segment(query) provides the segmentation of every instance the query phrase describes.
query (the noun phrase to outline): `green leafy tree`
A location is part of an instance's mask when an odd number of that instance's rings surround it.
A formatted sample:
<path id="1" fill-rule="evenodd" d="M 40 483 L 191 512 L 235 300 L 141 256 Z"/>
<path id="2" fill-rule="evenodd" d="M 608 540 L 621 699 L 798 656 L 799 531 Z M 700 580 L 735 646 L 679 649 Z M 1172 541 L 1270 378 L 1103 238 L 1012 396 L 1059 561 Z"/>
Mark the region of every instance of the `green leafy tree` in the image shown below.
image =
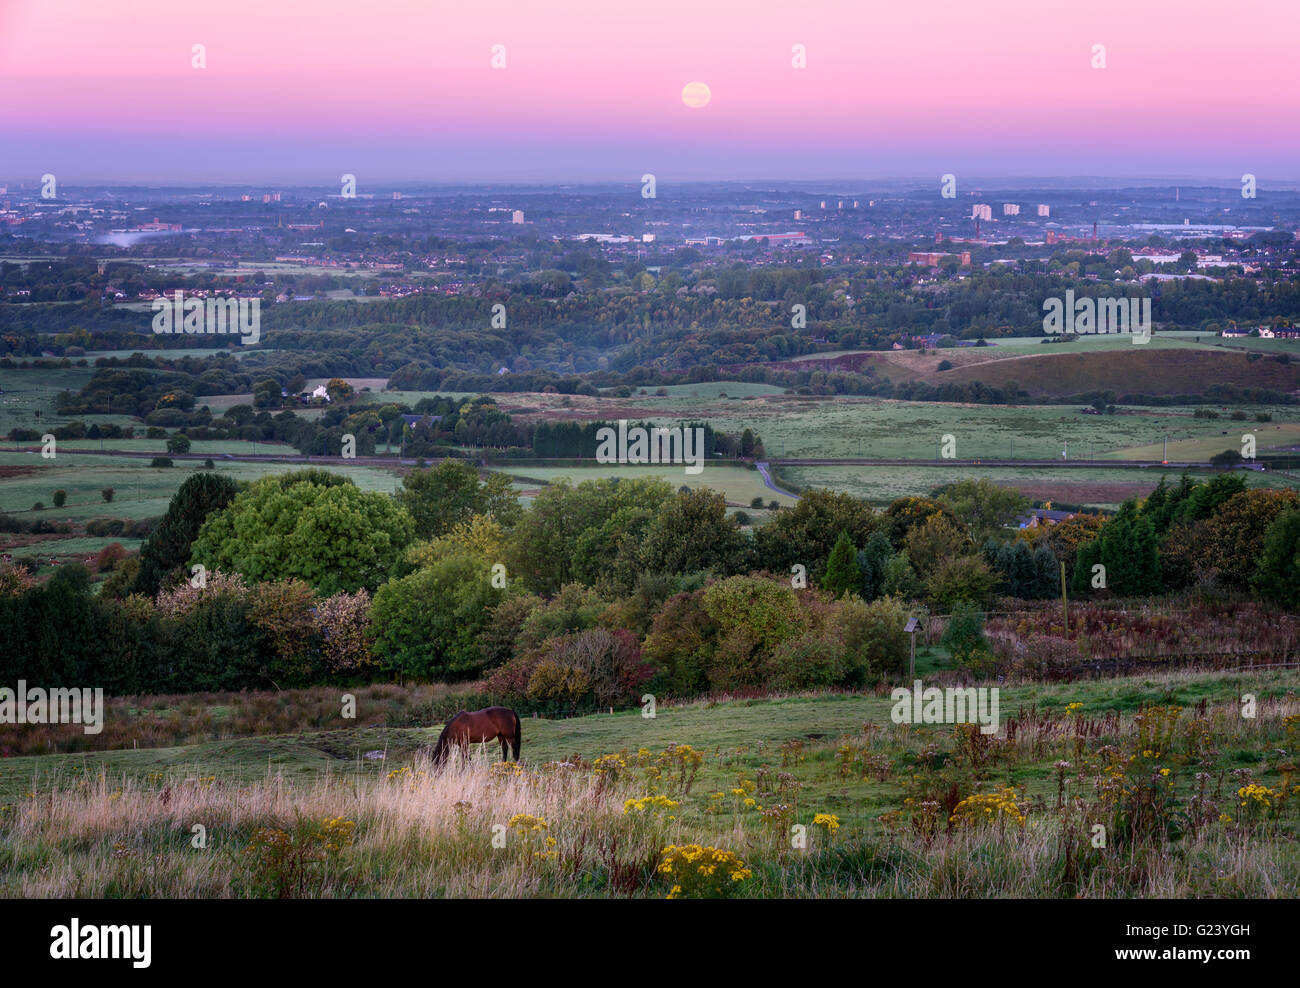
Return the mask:
<path id="1" fill-rule="evenodd" d="M 898 598 L 886 596 L 869 603 L 851 597 L 838 605 L 835 623 L 842 641 L 850 678 L 861 684 L 897 677 L 904 672 L 910 649 L 909 636 L 905 629 L 908 615 Z"/>
<path id="2" fill-rule="evenodd" d="M 906 600 L 916 600 L 924 591 L 924 586 L 913 567 L 906 551 L 892 554 L 886 562 L 882 584 L 882 594 Z"/>
<path id="3" fill-rule="evenodd" d="M 1221 586 L 1235 588 L 1248 586 L 1257 569 L 1264 551 L 1266 534 L 1277 517 L 1296 506 L 1297 498 L 1295 490 L 1256 488 L 1241 492 L 1220 505 L 1205 527 L 1204 536 L 1198 555 L 1198 570 L 1215 574 L 1215 579 Z"/>
<path id="4" fill-rule="evenodd" d="M 1017 539 L 1009 543 L 986 545 L 984 555 L 999 578 L 1001 592 L 1012 597 L 1028 600 L 1054 597 L 1059 590 L 1058 562 L 1047 545 L 1040 545 L 1034 550 L 1026 540 Z"/>
<path id="5" fill-rule="evenodd" d="M 992 597 L 996 578 L 983 558 L 974 554 L 947 558 L 933 571 L 927 582 L 927 589 L 932 599 L 945 608 L 951 608 L 963 602 L 986 608 Z"/>
<path id="6" fill-rule="evenodd" d="M 328 487 L 302 480 L 284 487 L 279 478 L 267 476 L 240 493 L 228 507 L 206 519 L 192 547 L 192 563 L 239 573 L 251 582 L 300 578 L 322 595 L 365 588 L 373 590 L 390 575 L 406 546 L 412 541 L 413 523 L 404 509 L 385 493 L 362 491 L 350 482 Z"/>
<path id="7" fill-rule="evenodd" d="M 973 545 L 964 528 L 949 515 L 936 513 L 910 528 L 904 540 L 904 548 L 922 580 L 926 580 L 944 563 L 959 556 L 969 553 Z"/>
<path id="8" fill-rule="evenodd" d="M 421 680 L 473 678 L 484 670 L 487 660 L 481 640 L 491 620 L 492 612 L 505 598 L 509 588 L 494 588 L 491 569 L 485 561 L 469 556 L 448 556 L 403 578 L 386 583 L 376 592 L 370 613 L 370 631 L 374 651 L 386 669 L 405 678 Z"/>
<path id="9" fill-rule="evenodd" d="M 169 454 L 180 455 L 189 453 L 191 446 L 191 440 L 185 435 L 177 434 L 168 438 L 166 442 L 166 449 Z"/>
<path id="10" fill-rule="evenodd" d="M 345 400 L 351 397 L 354 392 L 352 385 L 346 381 L 340 378 L 331 378 L 326 385 L 326 391 L 332 401 L 336 402 Z"/>
<path id="11" fill-rule="evenodd" d="M 788 573 L 795 564 L 805 566 L 810 579 L 818 583 L 824 574 L 826 563 L 840 533 L 846 534 L 854 545 L 863 545 L 878 526 L 877 514 L 868 502 L 845 494 L 822 490 L 812 490 L 804 493 L 793 508 L 781 510 L 757 532 L 755 542 L 756 564 L 767 571 Z"/>
<path id="12" fill-rule="evenodd" d="M 1135 499 L 1128 499 L 1115 516 L 1106 522 L 1095 539 L 1081 546 L 1077 554 L 1073 582 L 1075 593 L 1087 593 L 1093 590 L 1094 566 L 1104 565 L 1106 590 L 1118 596 L 1142 596 L 1158 594 L 1164 590 L 1157 538 L 1152 521 L 1140 513 Z"/>
<path id="13" fill-rule="evenodd" d="M 1252 580 L 1252 586 L 1259 595 L 1284 607 L 1293 608 L 1300 606 L 1300 509 L 1292 508 L 1277 516 L 1266 531 L 1257 571 Z"/>
<path id="14" fill-rule="evenodd" d="M 718 624 L 705 610 L 702 590 L 679 593 L 667 599 L 653 618 L 650 632 L 645 641 L 645 656 L 656 672 L 646 689 L 657 694 L 681 697 L 693 695 L 707 688 L 707 673 L 717 642 Z"/>
<path id="15" fill-rule="evenodd" d="M 1173 522 L 1180 524 L 1209 519 L 1217 510 L 1219 506 L 1246 489 L 1245 477 L 1240 473 L 1225 473 L 1217 475 L 1205 484 L 1196 484 L 1192 486 L 1185 497 L 1175 501 Z"/>
<path id="16" fill-rule="evenodd" d="M 872 534 L 864 547 L 857 555 L 857 564 L 862 577 L 862 585 L 859 592 L 864 600 L 871 601 L 883 594 L 886 566 L 893 551 L 887 535 L 879 531 Z"/>
<path id="17" fill-rule="evenodd" d="M 909 496 L 897 499 L 891 503 L 884 513 L 884 528 L 896 550 L 903 549 L 906 538 L 913 528 L 923 524 L 934 515 L 941 515 L 956 526 L 961 526 L 948 504 L 931 498 Z"/>
<path id="18" fill-rule="evenodd" d="M 1030 505 L 1030 500 L 1018 490 L 997 485 L 985 479 L 969 479 L 944 486 L 937 491 L 939 502 L 948 506 L 977 543 L 982 543 L 987 538 L 1000 532 L 1019 515 L 1025 514 Z"/>
<path id="19" fill-rule="evenodd" d="M 838 597 L 859 593 L 862 589 L 862 574 L 857 562 L 857 551 L 847 533 L 841 533 L 832 550 L 827 565 L 826 572 L 821 582 L 821 588 Z"/>
<path id="20" fill-rule="evenodd" d="M 985 615 L 979 607 L 969 601 L 961 601 L 954 605 L 948 617 L 940 642 L 950 653 L 958 665 L 965 667 L 982 667 L 987 665 L 990 652 L 984 633 Z"/>
<path id="21" fill-rule="evenodd" d="M 787 583 L 747 576 L 734 576 L 707 586 L 703 596 L 704 609 L 717 625 L 718 636 L 706 671 L 710 687 L 716 690 L 761 686 L 770 671 L 773 654 L 778 646 L 805 633 L 808 629 L 808 621 L 796 594 Z"/>
<path id="22" fill-rule="evenodd" d="M 512 538 L 510 572 L 519 574 L 531 591 L 552 594 L 565 584 L 578 581 L 594 584 L 609 580 L 625 591 L 635 584 L 641 566 L 636 554 L 644 534 L 665 503 L 673 496 L 671 485 L 665 481 L 650 479 L 623 480 L 616 478 L 580 482 L 576 487 L 562 481 L 545 486 L 534 500 L 532 506 L 515 527 Z"/>
<path id="23" fill-rule="evenodd" d="M 253 389 L 254 407 L 258 409 L 278 408 L 282 402 L 281 389 L 280 384 L 273 378 L 264 378 L 256 382 Z"/>
<path id="24" fill-rule="evenodd" d="M 678 493 L 665 501 L 648 525 L 638 546 L 630 549 L 641 572 L 674 574 L 708 571 L 720 574 L 731 574 L 748 570 L 750 560 L 750 547 L 747 537 L 733 518 L 728 516 L 724 495 L 708 489 Z"/>
<path id="25" fill-rule="evenodd" d="M 504 474 L 494 473 L 485 481 L 481 481 L 477 472 L 472 466 L 462 461 L 445 459 L 435 467 L 413 471 L 405 477 L 397 499 L 414 520 L 416 536 L 421 539 L 436 538 L 477 514 L 491 515 L 505 528 L 511 528 L 519 519 L 521 512 L 517 497 L 511 489 L 509 480 Z"/>
<path id="26" fill-rule="evenodd" d="M 195 472 L 181 484 L 156 528 L 143 545 L 139 555 L 140 565 L 133 591 L 152 597 L 157 594 L 165 582 L 181 571 L 191 555 L 191 546 L 205 520 L 210 514 L 226 507 L 238 494 L 238 484 L 231 478 L 217 474 Z"/>

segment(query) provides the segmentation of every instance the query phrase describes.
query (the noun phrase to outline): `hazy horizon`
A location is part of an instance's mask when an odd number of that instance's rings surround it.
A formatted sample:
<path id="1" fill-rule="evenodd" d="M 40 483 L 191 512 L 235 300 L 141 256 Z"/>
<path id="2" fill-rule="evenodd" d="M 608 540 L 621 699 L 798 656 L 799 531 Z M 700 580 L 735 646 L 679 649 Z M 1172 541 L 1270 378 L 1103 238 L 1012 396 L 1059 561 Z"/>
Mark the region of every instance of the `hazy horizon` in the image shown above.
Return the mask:
<path id="1" fill-rule="evenodd" d="M 0 5 L 0 84 L 11 97 L 0 109 L 0 174 L 32 177 L 54 172 L 63 183 L 285 183 L 337 185 L 343 172 L 357 175 L 358 185 L 412 181 L 501 184 L 637 181 L 647 171 L 661 181 L 877 181 L 890 176 L 1085 174 L 1117 179 L 1201 177 L 1231 186 L 1248 172 L 1262 181 L 1295 181 L 1300 151 L 1300 99 L 1291 40 L 1300 28 L 1300 9 L 1265 0 L 1244 0 L 1229 11 L 1207 0 L 1164 9 L 1100 0 L 1065 17 L 1033 0 L 1006 0 L 995 13 L 958 0 L 865 9 L 847 0 L 813 0 L 798 7 L 668 0 L 645 10 L 583 0 L 540 6 L 525 0 L 485 0 L 471 8 L 397 0 L 287 0 L 272 7 L 254 0 L 197 0 L 180 8 L 165 0 L 133 0 L 111 7 L 89 0 L 5 0 Z M 684 86 L 707 85 L 707 102 L 686 98 Z"/>
<path id="2" fill-rule="evenodd" d="M 998 191 L 1041 191 L 1068 190 L 1117 191 L 1129 188 L 1164 188 L 1238 190 L 1240 177 L 1156 175 L 1122 176 L 1040 174 L 1036 175 L 1000 175 L 962 177 L 961 196 Z M 665 182 L 662 173 L 655 175 L 660 187 L 674 184 L 688 189 L 731 187 L 761 191 L 765 188 L 783 191 L 805 191 L 810 194 L 849 195 L 876 187 L 895 193 L 937 185 L 940 176 L 933 174 L 866 176 L 834 176 L 807 178 L 762 176 L 753 178 L 687 179 Z M 420 189 L 445 190 L 494 188 L 527 190 L 640 188 L 640 176 L 618 178 L 513 180 L 505 179 L 397 179 L 373 177 L 366 187 L 358 186 L 358 196 L 364 198 L 378 191 Z M 88 178 L 83 180 L 61 180 L 60 188 L 178 190 L 228 190 L 235 193 L 274 187 L 279 191 L 327 188 L 329 195 L 336 195 L 337 181 L 312 182 L 273 176 L 255 176 L 245 180 L 181 180 Z M 0 185 L 7 184 L 11 194 L 21 189 L 37 192 L 41 183 L 24 175 L 0 173 Z M 1257 175 L 1259 187 L 1279 191 L 1300 191 L 1300 179 L 1276 179 Z"/>

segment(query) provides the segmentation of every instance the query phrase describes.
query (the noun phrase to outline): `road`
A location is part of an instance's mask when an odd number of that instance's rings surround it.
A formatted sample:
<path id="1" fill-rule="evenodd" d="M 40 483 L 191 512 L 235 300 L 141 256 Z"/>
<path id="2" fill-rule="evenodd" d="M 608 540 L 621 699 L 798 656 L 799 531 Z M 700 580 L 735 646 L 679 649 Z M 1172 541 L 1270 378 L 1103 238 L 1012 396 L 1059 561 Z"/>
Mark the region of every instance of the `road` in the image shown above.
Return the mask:
<path id="1" fill-rule="evenodd" d="M 756 462 L 755 466 L 762 477 L 766 487 L 776 493 L 798 500 L 800 496 L 784 490 L 776 486 L 772 480 L 769 471 L 769 464 L 766 462 Z"/>

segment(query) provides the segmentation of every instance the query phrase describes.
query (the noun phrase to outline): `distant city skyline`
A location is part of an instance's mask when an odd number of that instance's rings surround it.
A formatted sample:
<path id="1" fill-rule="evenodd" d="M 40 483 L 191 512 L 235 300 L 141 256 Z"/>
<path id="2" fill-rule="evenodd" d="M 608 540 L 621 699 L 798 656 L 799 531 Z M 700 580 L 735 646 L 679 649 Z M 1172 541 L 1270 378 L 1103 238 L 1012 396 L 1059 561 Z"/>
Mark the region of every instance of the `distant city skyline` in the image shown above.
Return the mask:
<path id="1" fill-rule="evenodd" d="M 47 171 L 65 183 L 338 185 L 342 173 L 356 174 L 359 193 L 383 183 L 636 183 L 649 172 L 662 184 L 698 181 L 863 181 L 943 175 L 1024 178 L 1065 175 L 1237 184 L 1245 172 L 1282 185 L 1300 179 L 1300 91 L 1293 49 L 1300 9 L 1281 0 L 1244 0 L 1230 8 L 1203 0 L 1163 8 L 1104 0 L 1065 13 L 1035 0 L 1005 0 L 993 8 L 958 0 L 867 7 L 849 0 L 810 0 L 797 6 L 664 0 L 644 7 L 593 0 L 484 0 L 471 6 L 410 0 L 282 0 L 273 4 L 248 0 L 123 0 L 0 0 L 0 177 L 34 183 Z M 692 82 L 708 86 L 707 106 L 686 106 L 682 89 Z M 193 45 L 202 45 L 206 68 L 193 68 Z M 1105 68 L 1093 68 L 1095 45 L 1105 45 Z"/>

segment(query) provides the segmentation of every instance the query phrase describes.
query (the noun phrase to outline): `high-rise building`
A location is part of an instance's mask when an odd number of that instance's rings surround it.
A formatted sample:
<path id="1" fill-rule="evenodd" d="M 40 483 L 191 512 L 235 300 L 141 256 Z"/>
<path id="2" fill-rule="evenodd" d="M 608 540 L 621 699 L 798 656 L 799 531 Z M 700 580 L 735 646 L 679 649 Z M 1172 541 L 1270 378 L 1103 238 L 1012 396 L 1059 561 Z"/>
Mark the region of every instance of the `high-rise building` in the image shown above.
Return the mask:
<path id="1" fill-rule="evenodd" d="M 517 225 L 525 223 L 525 215 L 523 210 L 514 210 L 512 214 L 512 223 Z"/>
<path id="2" fill-rule="evenodd" d="M 795 209 L 793 217 L 795 221 L 801 220 L 802 216 L 802 210 Z"/>
<path id="3" fill-rule="evenodd" d="M 1040 217 L 1050 217 L 1050 206 L 1045 204 L 1039 204 L 1037 207 L 1037 215 Z"/>
<path id="4" fill-rule="evenodd" d="M 986 204 L 974 204 L 972 210 L 972 219 L 976 219 L 991 220 L 992 214 L 991 206 Z"/>
<path id="5" fill-rule="evenodd" d="M 1020 211 L 1020 207 L 1018 204 L 1010 203 L 1003 203 L 1003 215 L 1010 216 L 1018 215 Z"/>

